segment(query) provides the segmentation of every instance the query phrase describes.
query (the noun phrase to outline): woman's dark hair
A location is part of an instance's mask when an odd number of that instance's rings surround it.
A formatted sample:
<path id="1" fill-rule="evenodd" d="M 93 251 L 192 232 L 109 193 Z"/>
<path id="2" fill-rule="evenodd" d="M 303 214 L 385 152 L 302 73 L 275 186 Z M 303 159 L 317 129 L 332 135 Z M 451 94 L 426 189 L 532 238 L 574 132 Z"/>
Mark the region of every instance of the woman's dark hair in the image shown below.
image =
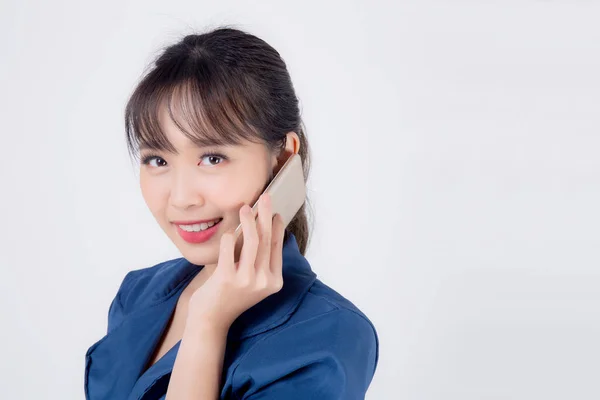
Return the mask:
<path id="1" fill-rule="evenodd" d="M 242 139 L 265 144 L 270 151 L 280 152 L 285 146 L 286 134 L 291 131 L 296 132 L 300 140 L 299 154 L 303 163 L 305 183 L 308 178 L 310 167 L 310 151 L 295 91 L 285 63 L 278 52 L 263 40 L 244 31 L 228 26 L 221 26 L 208 32 L 184 36 L 179 42 L 165 48 L 154 61 L 149 72 L 145 74 L 133 91 L 125 109 L 125 124 L 127 144 L 130 156 L 139 157 L 139 150 L 142 145 L 160 151 L 176 151 L 161 128 L 158 117 L 160 108 L 166 104 L 171 119 L 186 136 L 199 146 L 240 144 Z M 294 217 L 286 229 L 286 239 L 290 231 L 296 237 L 300 252 L 305 255 L 310 235 L 307 214 L 308 198 Z M 181 122 L 176 120 L 175 114 L 180 115 L 192 129 L 188 131 Z M 173 107 L 177 107 L 177 113 L 173 113 Z"/>

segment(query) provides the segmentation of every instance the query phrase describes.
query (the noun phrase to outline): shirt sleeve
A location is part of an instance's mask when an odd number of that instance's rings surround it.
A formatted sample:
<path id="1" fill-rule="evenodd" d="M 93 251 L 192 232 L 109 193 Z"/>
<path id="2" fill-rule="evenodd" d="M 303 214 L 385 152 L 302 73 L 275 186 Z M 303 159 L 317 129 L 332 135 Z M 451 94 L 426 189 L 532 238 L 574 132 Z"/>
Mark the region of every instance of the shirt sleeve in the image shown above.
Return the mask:
<path id="1" fill-rule="evenodd" d="M 313 318 L 286 327 L 260 340 L 243 357 L 235 372 L 234 388 L 240 400 L 274 400 L 279 399 L 294 400 L 299 399 L 342 400 L 354 400 L 363 399 L 375 373 L 378 360 L 379 347 L 377 333 L 371 322 L 363 316 L 351 310 L 337 309 Z"/>
<path id="2" fill-rule="evenodd" d="M 128 290 L 128 285 L 132 272 L 128 272 L 124 277 L 118 290 L 109 307 L 108 315 L 107 328 L 107 333 L 109 333 L 121 323 L 123 319 L 124 314 L 124 310 L 121 299 L 124 292 Z"/>

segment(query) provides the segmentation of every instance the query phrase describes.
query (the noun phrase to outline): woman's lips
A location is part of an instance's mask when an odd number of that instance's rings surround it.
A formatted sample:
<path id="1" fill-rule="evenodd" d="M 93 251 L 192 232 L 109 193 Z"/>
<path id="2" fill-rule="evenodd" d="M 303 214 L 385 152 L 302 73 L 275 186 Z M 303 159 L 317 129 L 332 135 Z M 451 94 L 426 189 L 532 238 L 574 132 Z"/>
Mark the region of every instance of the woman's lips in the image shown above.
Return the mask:
<path id="1" fill-rule="evenodd" d="M 215 234 L 219 227 L 222 219 L 211 227 L 205 230 L 197 232 L 189 232 L 182 229 L 179 225 L 175 225 L 177 230 L 179 234 L 186 242 L 191 243 L 202 243 L 207 241 Z"/>

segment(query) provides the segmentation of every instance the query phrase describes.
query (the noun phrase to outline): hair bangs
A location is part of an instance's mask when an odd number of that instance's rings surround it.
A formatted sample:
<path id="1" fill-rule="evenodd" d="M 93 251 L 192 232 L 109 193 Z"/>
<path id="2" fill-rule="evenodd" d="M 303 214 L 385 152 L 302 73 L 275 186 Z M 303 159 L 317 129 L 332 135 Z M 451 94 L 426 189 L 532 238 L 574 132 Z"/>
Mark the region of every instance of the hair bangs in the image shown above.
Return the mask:
<path id="1" fill-rule="evenodd" d="M 243 91 L 217 79 L 198 79 L 194 77 L 174 83 L 155 82 L 152 76 L 147 76 L 132 96 L 126 110 L 126 134 L 130 151 L 139 156 L 140 149 L 144 148 L 177 153 L 175 146 L 169 141 L 160 117 L 162 112 L 167 111 L 168 116 L 181 132 L 199 147 L 226 145 L 240 145 L 244 140 L 260 143 L 262 139 L 259 129 L 250 123 L 253 119 L 252 111 L 243 95 Z"/>

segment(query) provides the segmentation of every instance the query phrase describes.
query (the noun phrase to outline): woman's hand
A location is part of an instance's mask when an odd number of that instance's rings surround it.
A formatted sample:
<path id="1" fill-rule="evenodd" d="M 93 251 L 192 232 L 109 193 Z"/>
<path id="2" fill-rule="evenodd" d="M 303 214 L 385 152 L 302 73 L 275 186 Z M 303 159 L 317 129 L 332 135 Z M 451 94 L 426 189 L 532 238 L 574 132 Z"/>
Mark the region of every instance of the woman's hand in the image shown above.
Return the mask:
<path id="1" fill-rule="evenodd" d="M 266 192 L 259 198 L 258 215 L 258 223 L 255 219 L 249 206 L 245 204 L 240 210 L 240 217 L 243 235 L 243 246 L 241 250 L 239 262 L 234 262 L 234 231 L 228 231 L 221 236 L 218 263 L 216 269 L 203 285 L 192 294 L 189 301 L 188 319 L 210 328 L 227 331 L 238 316 L 270 295 L 276 293 L 283 287 L 282 266 L 282 258 L 284 229 L 282 217 L 278 213 L 272 218 L 271 198 Z"/>

